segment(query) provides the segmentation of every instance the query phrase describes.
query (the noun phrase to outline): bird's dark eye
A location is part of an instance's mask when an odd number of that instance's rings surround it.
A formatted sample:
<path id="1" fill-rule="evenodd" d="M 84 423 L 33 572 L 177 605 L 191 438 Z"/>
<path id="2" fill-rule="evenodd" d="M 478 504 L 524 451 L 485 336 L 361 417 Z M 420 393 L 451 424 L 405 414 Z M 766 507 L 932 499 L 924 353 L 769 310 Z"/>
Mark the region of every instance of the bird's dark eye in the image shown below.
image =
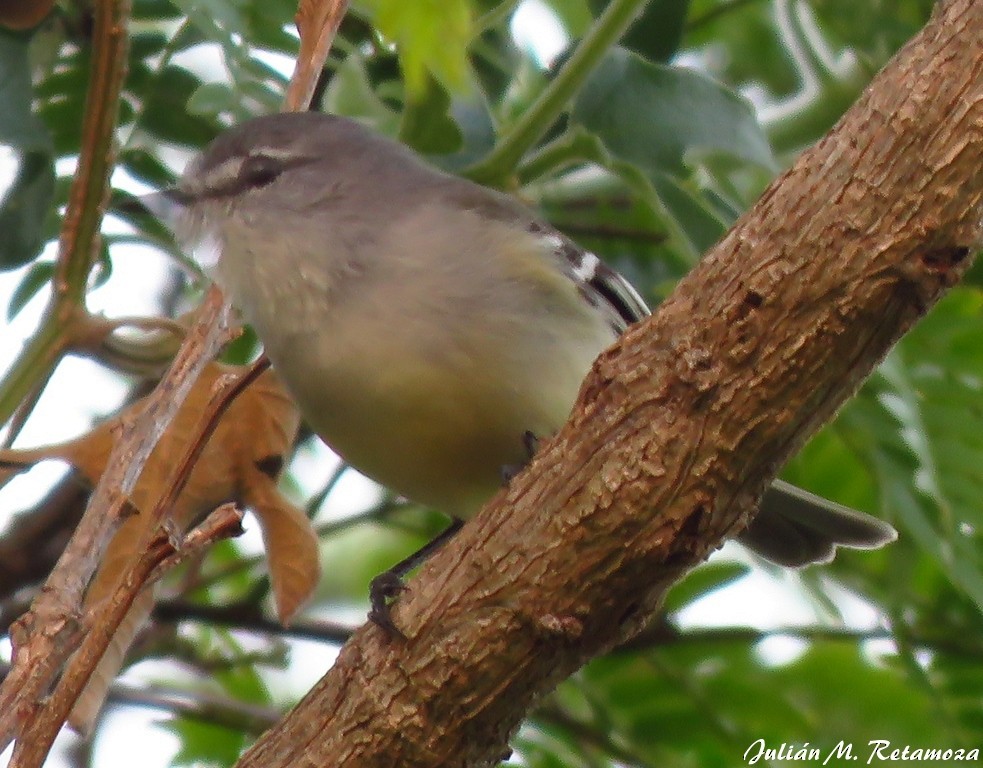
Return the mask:
<path id="1" fill-rule="evenodd" d="M 266 186 L 276 180 L 284 169 L 282 162 L 271 157 L 260 155 L 255 155 L 246 158 L 243 162 L 239 175 L 239 179 L 243 187 L 250 187 L 257 188 Z"/>

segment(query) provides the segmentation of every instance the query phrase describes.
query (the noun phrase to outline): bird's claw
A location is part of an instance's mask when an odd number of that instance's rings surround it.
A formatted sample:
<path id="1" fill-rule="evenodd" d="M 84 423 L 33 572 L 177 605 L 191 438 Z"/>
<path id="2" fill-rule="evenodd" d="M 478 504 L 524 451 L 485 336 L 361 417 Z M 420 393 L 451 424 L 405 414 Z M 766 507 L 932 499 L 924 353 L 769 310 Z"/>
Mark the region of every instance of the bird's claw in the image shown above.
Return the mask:
<path id="1" fill-rule="evenodd" d="M 501 477 L 503 486 L 507 486 L 515 476 L 519 474 L 531 461 L 534 457 L 538 449 L 540 440 L 532 431 L 526 430 L 522 436 L 522 442 L 526 455 L 524 459 L 521 463 L 514 463 L 503 465 L 500 470 Z"/>
<path id="2" fill-rule="evenodd" d="M 390 610 L 393 602 L 402 592 L 408 590 L 399 575 L 391 571 L 387 571 L 374 578 L 370 584 L 369 592 L 371 609 L 368 614 L 368 618 L 391 637 L 405 639 L 405 635 L 397 628 L 392 619 Z"/>

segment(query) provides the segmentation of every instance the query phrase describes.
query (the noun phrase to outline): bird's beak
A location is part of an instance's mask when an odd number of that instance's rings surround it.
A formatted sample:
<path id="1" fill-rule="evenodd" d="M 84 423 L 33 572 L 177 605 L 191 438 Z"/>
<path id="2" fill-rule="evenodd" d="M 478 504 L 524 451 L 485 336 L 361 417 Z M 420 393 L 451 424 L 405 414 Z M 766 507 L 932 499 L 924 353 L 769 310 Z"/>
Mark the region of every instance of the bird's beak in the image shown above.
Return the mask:
<path id="1" fill-rule="evenodd" d="M 191 202 L 190 196 L 178 189 L 172 187 L 157 192 L 144 195 L 131 197 L 121 202 L 117 207 L 122 213 L 137 214 L 150 214 L 172 231 L 180 218 L 187 205 Z"/>

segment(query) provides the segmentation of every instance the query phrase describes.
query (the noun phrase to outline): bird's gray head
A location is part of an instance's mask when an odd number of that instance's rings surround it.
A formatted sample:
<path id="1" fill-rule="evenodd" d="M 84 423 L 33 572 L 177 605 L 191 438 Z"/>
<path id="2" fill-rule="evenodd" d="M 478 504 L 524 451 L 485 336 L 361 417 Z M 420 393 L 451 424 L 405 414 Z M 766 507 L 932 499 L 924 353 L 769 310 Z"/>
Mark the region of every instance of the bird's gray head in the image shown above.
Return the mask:
<path id="1" fill-rule="evenodd" d="M 174 196 L 192 204 L 201 200 L 232 198 L 275 184 L 286 173 L 320 161 L 330 164 L 331 159 L 364 142 L 370 133 L 357 124 L 347 119 L 316 113 L 285 113 L 256 118 L 230 128 L 215 139 L 187 168 L 178 183 Z"/>
<path id="2" fill-rule="evenodd" d="M 363 179 L 385 180 L 396 166 L 404 170 L 418 163 L 402 146 L 376 134 L 352 120 L 326 114 L 305 112 L 276 114 L 252 119 L 224 131 L 189 164 L 175 187 L 162 193 L 170 205 L 148 205 L 166 221 L 186 244 L 194 243 L 231 223 L 238 226 L 275 226 L 279 229 L 289 229 L 293 216 L 298 224 L 331 208 L 331 201 L 345 199 L 355 208 L 367 186 Z"/>

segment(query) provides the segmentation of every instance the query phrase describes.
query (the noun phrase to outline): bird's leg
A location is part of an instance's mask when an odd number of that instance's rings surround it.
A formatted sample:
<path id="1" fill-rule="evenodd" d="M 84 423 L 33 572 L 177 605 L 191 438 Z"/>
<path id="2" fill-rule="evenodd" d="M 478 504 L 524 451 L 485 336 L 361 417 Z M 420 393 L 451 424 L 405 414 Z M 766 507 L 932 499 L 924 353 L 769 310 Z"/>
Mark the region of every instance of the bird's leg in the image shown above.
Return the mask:
<path id="1" fill-rule="evenodd" d="M 522 436 L 522 441 L 526 454 L 525 460 L 519 463 L 509 464 L 503 465 L 501 469 L 502 485 L 508 485 L 511 480 L 529 464 L 537 451 L 540 440 L 532 431 L 526 430 Z"/>
<path id="2" fill-rule="evenodd" d="M 392 603 L 406 587 L 403 582 L 403 577 L 416 566 L 422 563 L 454 536 L 463 525 L 463 521 L 455 519 L 447 528 L 431 541 L 387 571 L 374 578 L 370 584 L 370 601 L 371 609 L 367 617 L 391 636 L 391 637 L 405 637 L 392 621 L 390 610 Z M 527 455 L 523 463 L 504 465 L 501 470 L 503 484 L 506 484 L 530 462 L 538 449 L 539 439 L 532 431 L 526 430 L 522 436 L 522 443 Z"/>
<path id="3" fill-rule="evenodd" d="M 368 615 L 369 619 L 393 637 L 406 638 L 393 622 L 390 613 L 391 602 L 406 588 L 402 578 L 411 570 L 425 561 L 451 539 L 463 526 L 463 520 L 454 519 L 450 525 L 433 539 L 415 552 L 372 580 L 369 588 L 371 609 Z"/>

